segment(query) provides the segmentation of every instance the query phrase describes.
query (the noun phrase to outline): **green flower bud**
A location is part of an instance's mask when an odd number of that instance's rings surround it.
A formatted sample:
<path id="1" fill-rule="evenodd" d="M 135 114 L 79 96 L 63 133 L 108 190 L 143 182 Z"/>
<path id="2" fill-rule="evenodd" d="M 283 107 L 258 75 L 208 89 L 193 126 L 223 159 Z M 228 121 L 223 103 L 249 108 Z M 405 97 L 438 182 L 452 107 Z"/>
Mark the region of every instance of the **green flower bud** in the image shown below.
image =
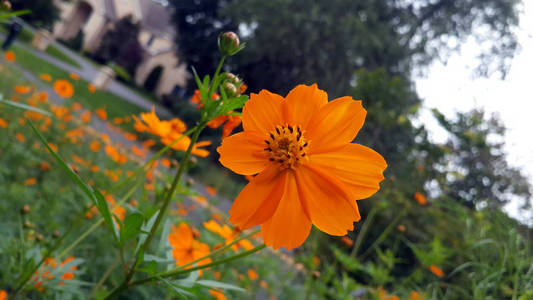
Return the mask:
<path id="1" fill-rule="evenodd" d="M 20 213 L 23 215 L 28 214 L 30 211 L 30 206 L 28 205 L 23 205 L 21 208 Z"/>
<path id="2" fill-rule="evenodd" d="M 232 98 L 236 96 L 238 92 L 238 90 L 234 83 L 229 82 L 225 82 L 222 87 L 224 91 L 229 98 Z"/>
<path id="3" fill-rule="evenodd" d="M 219 49 L 222 54 L 227 56 L 231 56 L 235 54 L 241 49 L 240 44 L 239 37 L 233 32 L 224 32 L 224 33 L 220 35 L 218 41 L 218 45 Z"/>

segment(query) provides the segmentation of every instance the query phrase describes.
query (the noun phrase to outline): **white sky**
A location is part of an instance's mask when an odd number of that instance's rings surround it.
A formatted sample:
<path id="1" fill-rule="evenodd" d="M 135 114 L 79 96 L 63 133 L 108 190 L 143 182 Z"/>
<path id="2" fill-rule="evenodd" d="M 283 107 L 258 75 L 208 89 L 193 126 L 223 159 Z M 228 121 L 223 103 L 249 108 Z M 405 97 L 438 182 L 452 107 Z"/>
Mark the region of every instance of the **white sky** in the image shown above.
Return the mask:
<path id="1" fill-rule="evenodd" d="M 533 1 L 525 0 L 520 18 L 520 28 L 516 31 L 521 49 L 514 58 L 509 73 L 503 81 L 498 75 L 488 78 L 477 78 L 473 77 L 472 63 L 477 52 L 475 43 L 468 43 L 464 45 L 460 53 L 453 55 L 445 65 L 439 62 L 435 62 L 424 77 L 416 79 L 416 87 L 419 94 L 424 100 L 420 119 L 430 130 L 432 139 L 441 142 L 446 139 L 445 132 L 439 127 L 430 110 L 436 108 L 448 117 L 453 117 L 457 111 L 468 111 L 474 108 L 483 108 L 487 114 L 496 113 L 503 122 L 507 129 L 505 141 L 508 160 L 511 165 L 521 168 L 533 184 Z M 511 203 L 506 208 L 511 215 L 527 223 L 533 224 L 533 213 L 530 211 L 526 213 L 518 209 L 518 203 Z"/>

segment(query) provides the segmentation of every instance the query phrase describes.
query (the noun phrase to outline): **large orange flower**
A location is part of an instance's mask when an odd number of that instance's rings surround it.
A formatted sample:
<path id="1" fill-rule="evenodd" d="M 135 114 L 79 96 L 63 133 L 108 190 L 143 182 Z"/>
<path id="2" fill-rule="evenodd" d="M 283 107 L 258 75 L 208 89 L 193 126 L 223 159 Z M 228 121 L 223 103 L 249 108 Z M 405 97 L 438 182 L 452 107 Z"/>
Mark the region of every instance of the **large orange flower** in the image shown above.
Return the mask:
<path id="1" fill-rule="evenodd" d="M 242 119 L 244 131 L 225 138 L 218 150 L 221 164 L 242 175 L 252 175 L 258 173 L 240 193 L 230 210 L 230 222 L 243 230 L 260 224 L 265 244 L 276 249 L 283 246 L 289 249 L 297 247 L 305 241 L 313 224 L 319 229 L 331 235 L 342 236 L 353 229 L 353 222 L 361 219 L 356 200 L 368 198 L 379 190 L 379 182 L 384 179 L 382 173 L 387 166 L 382 156 L 370 148 L 357 144 L 351 143 L 364 123 L 366 112 L 360 101 L 355 101 L 350 97 L 344 97 L 328 102 L 327 94 L 315 86 L 298 85 L 284 98 L 265 90 L 253 95 L 243 108 Z"/>
<path id="2" fill-rule="evenodd" d="M 53 87 L 55 92 L 62 98 L 71 98 L 74 93 L 74 89 L 72 85 L 69 81 L 61 79 L 54 81 L 54 85 Z"/>

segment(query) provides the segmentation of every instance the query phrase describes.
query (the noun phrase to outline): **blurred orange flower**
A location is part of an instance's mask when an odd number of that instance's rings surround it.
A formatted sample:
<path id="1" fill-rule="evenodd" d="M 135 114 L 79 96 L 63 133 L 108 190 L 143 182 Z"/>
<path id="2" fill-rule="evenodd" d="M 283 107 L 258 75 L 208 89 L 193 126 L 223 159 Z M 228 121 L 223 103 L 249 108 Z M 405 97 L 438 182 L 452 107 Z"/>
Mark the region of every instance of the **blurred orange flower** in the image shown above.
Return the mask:
<path id="1" fill-rule="evenodd" d="M 409 296 L 409 300 L 424 300 L 424 296 L 419 293 L 420 292 L 415 291 L 411 291 L 411 292 Z"/>
<path id="2" fill-rule="evenodd" d="M 218 150 L 221 164 L 241 175 L 259 174 L 248 183 L 234 202 L 230 212 L 230 222 L 243 230 L 260 224 L 265 244 L 276 249 L 283 246 L 290 249 L 300 246 L 306 239 L 313 225 L 331 235 L 342 236 L 353 229 L 353 222 L 359 221 L 360 217 L 356 200 L 368 198 L 379 190 L 379 182 L 384 179 L 382 173 L 387 166 L 382 156 L 368 147 L 351 143 L 363 125 L 366 113 L 361 101 L 355 101 L 350 97 L 342 97 L 329 102 L 327 94 L 315 86 L 298 85 L 285 98 L 264 90 L 257 94 L 251 94 L 250 100 L 243 107 L 242 120 L 244 131 L 225 138 Z"/>
<path id="3" fill-rule="evenodd" d="M 235 240 L 239 235 L 241 231 L 237 229 L 232 229 L 226 225 L 221 226 L 215 220 L 211 220 L 202 224 L 208 230 L 219 235 L 225 239 L 225 244 L 229 244 Z M 241 248 L 246 250 L 250 250 L 254 248 L 253 244 L 248 240 L 244 239 L 231 246 L 232 251 L 236 251 Z"/>
<path id="4" fill-rule="evenodd" d="M 11 50 L 7 50 L 9 51 L 6 51 L 4 56 L 6 61 L 10 62 L 14 62 L 16 60 L 16 56 L 14 52 Z"/>
<path id="5" fill-rule="evenodd" d="M 92 93 L 95 93 L 96 89 L 96 88 L 91 82 L 88 86 L 88 90 Z"/>
<path id="6" fill-rule="evenodd" d="M 92 141 L 90 144 L 90 150 L 94 152 L 96 152 L 100 151 L 100 143 L 97 141 Z"/>
<path id="7" fill-rule="evenodd" d="M 76 102 L 74 102 L 71 107 L 72 111 L 77 111 L 83 109 L 83 107 L 80 103 Z"/>
<path id="8" fill-rule="evenodd" d="M 80 117 L 81 117 L 82 121 L 85 123 L 89 123 L 91 119 L 91 113 L 90 111 L 86 111 L 82 113 Z"/>
<path id="9" fill-rule="evenodd" d="M 209 290 L 208 292 L 213 296 L 214 296 L 216 300 L 227 300 L 227 299 L 223 293 L 223 292 L 215 290 Z"/>
<path id="10" fill-rule="evenodd" d="M 40 75 L 41 80 L 45 81 L 50 82 L 52 81 L 52 77 L 48 74 L 44 73 Z"/>
<path id="11" fill-rule="evenodd" d="M 146 156 L 146 152 L 145 152 L 141 149 L 134 145 L 132 145 L 131 150 L 133 154 L 138 156 L 142 158 L 145 158 Z"/>
<path id="12" fill-rule="evenodd" d="M 7 292 L 3 290 L 0 290 L 0 300 L 5 300 L 9 299 L 7 298 L 8 296 Z"/>
<path id="13" fill-rule="evenodd" d="M 24 143 L 25 141 L 26 140 L 24 135 L 18 132 L 15 135 L 16 138 L 19 142 Z"/>
<path id="14" fill-rule="evenodd" d="M 26 186 L 30 186 L 36 184 L 36 178 L 32 177 L 33 178 L 29 178 L 25 180 L 24 185 Z"/>
<path id="15" fill-rule="evenodd" d="M 44 161 L 42 163 L 41 161 L 40 168 L 43 171 L 48 171 L 50 168 L 50 166 L 48 162 Z"/>
<path id="16" fill-rule="evenodd" d="M 107 119 L 107 113 L 105 109 L 103 108 L 98 108 L 100 109 L 96 109 L 95 112 L 100 119 L 105 120 Z"/>
<path id="17" fill-rule="evenodd" d="M 256 271 L 252 269 L 249 269 L 247 273 L 249 278 L 253 281 L 258 279 L 258 275 Z"/>
<path id="18" fill-rule="evenodd" d="M 29 86 L 21 85 L 17 85 L 15 86 L 14 87 L 14 91 L 17 93 L 21 94 L 25 94 L 29 93 L 31 89 L 30 88 Z"/>
<path id="19" fill-rule="evenodd" d="M 78 74 L 71 72 L 69 75 L 70 78 L 77 81 L 78 79 L 79 81 L 80 77 Z"/>
<path id="20" fill-rule="evenodd" d="M 118 163 L 123 164 L 127 161 L 127 157 L 124 155 L 119 153 L 117 149 L 114 147 L 110 145 L 106 145 L 105 147 L 105 151 L 108 156 L 114 161 Z"/>
<path id="21" fill-rule="evenodd" d="M 8 126 L 7 120 L 6 122 L 4 119 L 0 118 L 0 127 L 5 128 L 9 127 Z"/>
<path id="22" fill-rule="evenodd" d="M 171 226 L 171 232 L 168 237 L 169 242 L 173 249 L 172 253 L 177 265 L 181 266 L 200 258 L 204 257 L 210 253 L 209 245 L 200 242 L 194 238 L 193 230 L 185 223 L 181 223 L 177 226 Z M 198 262 L 198 265 L 202 265 L 210 263 L 211 259 L 207 258 Z"/>
<path id="23" fill-rule="evenodd" d="M 349 247 L 353 246 L 354 242 L 351 238 L 347 236 L 344 236 L 341 238 L 341 242 L 345 245 Z"/>
<path id="24" fill-rule="evenodd" d="M 429 268 L 432 273 L 441 278 L 442 277 L 444 276 L 444 272 L 439 267 L 435 265 L 431 265 Z"/>
<path id="25" fill-rule="evenodd" d="M 72 85 L 69 81 L 61 79 L 54 81 L 54 85 L 53 87 L 55 92 L 62 98 L 71 98 L 74 93 L 74 89 Z"/>
<path id="26" fill-rule="evenodd" d="M 210 186 L 206 186 L 206 192 L 212 197 L 216 196 L 217 192 L 216 194 L 216 189 L 214 187 Z"/>
<path id="27" fill-rule="evenodd" d="M 133 117 L 135 121 L 134 125 L 134 129 L 139 132 L 147 132 L 159 136 L 163 144 L 168 145 L 172 144 L 171 148 L 175 150 L 186 151 L 192 140 L 187 136 L 182 135 L 186 130 L 186 126 L 184 122 L 176 118 L 169 121 L 160 120 L 155 113 L 154 107 L 150 113 L 141 113 L 141 120 L 134 115 Z M 201 157 L 205 157 L 209 155 L 209 151 L 199 148 L 211 144 L 211 141 L 203 141 L 194 144 L 191 153 Z"/>
<path id="28" fill-rule="evenodd" d="M 418 192 L 416 192 L 414 196 L 415 200 L 421 205 L 426 205 L 427 203 L 426 197 L 422 194 Z"/>

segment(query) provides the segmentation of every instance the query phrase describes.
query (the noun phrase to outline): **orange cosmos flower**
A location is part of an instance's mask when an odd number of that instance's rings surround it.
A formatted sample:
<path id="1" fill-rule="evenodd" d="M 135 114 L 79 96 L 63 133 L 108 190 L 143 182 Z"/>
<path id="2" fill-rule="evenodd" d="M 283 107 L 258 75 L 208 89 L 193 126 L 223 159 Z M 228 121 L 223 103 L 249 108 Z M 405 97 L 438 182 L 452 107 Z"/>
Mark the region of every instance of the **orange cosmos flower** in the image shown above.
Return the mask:
<path id="1" fill-rule="evenodd" d="M 136 134 L 126 132 L 125 134 L 124 132 L 124 137 L 128 140 L 133 141 L 137 140 L 137 135 L 134 135 Z"/>
<path id="2" fill-rule="evenodd" d="M 90 144 L 90 150 L 94 152 L 96 152 L 100 151 L 100 143 L 97 141 L 92 141 Z"/>
<path id="3" fill-rule="evenodd" d="M 77 81 L 78 79 L 79 81 L 80 77 L 78 74 L 74 73 L 71 72 L 69 75 L 70 78 Z"/>
<path id="4" fill-rule="evenodd" d="M 95 93 L 96 89 L 96 86 L 95 88 L 94 83 L 93 85 L 92 83 L 88 85 L 88 89 L 91 93 Z"/>
<path id="5" fill-rule="evenodd" d="M 52 143 L 48 143 L 48 146 L 55 152 L 59 151 L 58 150 L 58 149 L 57 145 L 56 145 Z"/>
<path id="6" fill-rule="evenodd" d="M 0 118 L 0 127 L 5 128 L 9 127 L 8 126 L 7 120 L 6 122 L 4 119 Z"/>
<path id="7" fill-rule="evenodd" d="M 206 192 L 212 197 L 216 196 L 217 192 L 216 194 L 216 189 L 214 187 L 210 186 L 206 186 Z"/>
<path id="8" fill-rule="evenodd" d="M 0 290 L 0 300 L 7 300 L 7 296 L 8 296 L 7 292 L 3 290 Z"/>
<path id="9" fill-rule="evenodd" d="M 48 162 L 44 161 L 42 163 L 41 161 L 40 168 L 43 171 L 48 171 L 50 168 L 50 166 Z"/>
<path id="10" fill-rule="evenodd" d="M 17 85 L 18 86 L 14 86 L 14 91 L 17 93 L 21 94 L 25 94 L 29 93 L 31 89 L 30 88 L 29 86 Z"/>
<path id="11" fill-rule="evenodd" d="M 14 52 L 11 50 L 9 50 L 5 52 L 5 60 L 9 62 L 14 62 L 16 60 L 16 56 Z"/>
<path id="12" fill-rule="evenodd" d="M 409 296 L 409 300 L 423 300 L 424 298 L 424 296 L 418 292 L 416 291 L 411 291 L 411 292 Z"/>
<path id="13" fill-rule="evenodd" d="M 353 246 L 354 242 L 351 238 L 347 236 L 344 236 L 341 238 L 341 242 L 345 245 L 349 247 Z"/>
<path id="14" fill-rule="evenodd" d="M 123 164 L 127 161 L 127 157 L 124 155 L 119 153 L 117 149 L 110 145 L 106 145 L 105 150 L 106 154 L 114 161 L 118 163 Z"/>
<path id="15" fill-rule="evenodd" d="M 222 115 L 210 121 L 207 125 L 211 128 L 217 128 L 224 124 L 222 136 L 222 140 L 223 139 L 230 135 L 233 130 L 241 124 L 241 118 L 240 116 L 236 116 Z"/>
<path id="16" fill-rule="evenodd" d="M 36 182 L 36 178 L 32 177 L 33 178 L 29 178 L 25 180 L 24 185 L 26 186 L 30 186 L 35 184 Z"/>
<path id="17" fill-rule="evenodd" d="M 167 168 L 170 168 L 171 164 L 170 160 L 169 160 L 166 158 L 162 158 L 161 160 L 161 164 Z"/>
<path id="18" fill-rule="evenodd" d="M 22 134 L 17 132 L 15 135 L 16 138 L 19 142 L 24 143 L 25 141 L 25 136 Z"/>
<path id="19" fill-rule="evenodd" d="M 249 278 L 253 281 L 258 279 L 258 275 L 256 271 L 252 269 L 249 269 L 247 273 Z"/>
<path id="20" fill-rule="evenodd" d="M 397 226 L 397 230 L 401 232 L 405 232 L 406 231 L 406 227 L 403 225 L 401 224 Z"/>
<path id="21" fill-rule="evenodd" d="M 427 203 L 426 197 L 422 194 L 418 192 L 416 192 L 414 196 L 415 200 L 421 205 L 426 205 Z"/>
<path id="22" fill-rule="evenodd" d="M 227 299 L 223 293 L 223 292 L 216 290 L 209 290 L 208 292 L 213 296 L 214 296 L 216 300 L 227 300 Z"/>
<path id="23" fill-rule="evenodd" d="M 355 101 L 350 97 L 344 97 L 328 102 L 327 94 L 315 86 L 298 85 L 284 98 L 265 90 L 253 95 L 243 108 L 242 119 L 244 131 L 225 138 L 217 150 L 220 154 L 220 162 L 226 167 L 241 175 L 259 174 L 252 179 L 235 200 L 231 209 L 229 221 L 243 230 L 260 224 L 265 244 L 275 249 L 284 246 L 289 250 L 303 244 L 309 233 L 312 224 L 328 234 L 342 236 L 353 229 L 353 222 L 361 220 L 356 201 L 371 196 L 379 190 L 379 182 L 384 179 L 382 173 L 387 166 L 382 156 L 368 147 L 351 143 L 363 125 L 366 113 L 360 101 Z"/>
<path id="24" fill-rule="evenodd" d="M 221 226 L 215 220 L 211 220 L 203 223 L 204 227 L 208 230 L 219 235 L 225 239 L 225 243 L 228 244 L 234 241 L 240 233 L 241 231 L 237 229 L 232 229 L 226 225 Z M 249 240 L 244 239 L 231 246 L 231 250 L 237 251 L 240 247 L 246 250 L 250 250 L 254 248 L 253 244 Z"/>
<path id="25" fill-rule="evenodd" d="M 172 252 L 173 256 L 176 261 L 176 265 L 184 265 L 209 254 L 210 250 L 208 245 L 200 242 L 194 238 L 193 230 L 185 223 L 181 223 L 177 226 L 171 226 L 171 232 L 168 237 L 169 242 L 173 249 Z M 200 265 L 211 263 L 211 259 L 207 258 L 197 264 Z"/>
<path id="26" fill-rule="evenodd" d="M 96 109 L 95 112 L 100 119 L 105 120 L 107 119 L 107 113 L 105 109 L 103 108 L 98 108 L 100 109 Z"/>
<path id="27" fill-rule="evenodd" d="M 163 144 L 169 145 L 178 139 L 180 140 L 173 144 L 171 148 L 175 150 L 186 151 L 192 141 L 188 136 L 184 136 L 182 133 L 186 131 L 186 126 L 184 122 L 176 118 L 169 121 L 161 120 L 159 118 L 155 113 L 154 107 L 150 113 L 141 113 L 141 120 L 134 115 L 133 117 L 135 121 L 134 125 L 134 129 L 139 132 L 147 132 L 159 136 Z M 211 144 L 211 141 L 203 141 L 194 144 L 191 153 L 201 157 L 205 157 L 209 155 L 209 151 L 199 148 Z"/>
<path id="28" fill-rule="evenodd" d="M 83 109 L 83 107 L 80 103 L 76 102 L 75 101 L 72 105 L 71 109 L 73 110 L 71 111 L 77 111 Z"/>
<path id="29" fill-rule="evenodd" d="M 431 272 L 440 278 L 444 276 L 444 272 L 439 267 L 435 265 L 431 265 L 429 268 Z"/>
<path id="30" fill-rule="evenodd" d="M 61 79 L 54 81 L 54 85 L 53 87 L 55 92 L 62 98 L 71 98 L 74 93 L 74 89 L 72 85 L 69 81 Z"/>
<path id="31" fill-rule="evenodd" d="M 140 156 L 138 157 L 145 158 L 146 156 L 146 152 L 145 152 L 141 149 L 137 147 L 134 145 L 132 145 L 131 150 L 131 152 L 135 155 Z"/>
<path id="32" fill-rule="evenodd" d="M 80 117 L 81 117 L 82 121 L 85 123 L 89 123 L 91 119 L 91 113 L 90 111 L 86 111 L 82 113 Z"/>
<path id="33" fill-rule="evenodd" d="M 399 300 L 401 299 L 397 296 L 393 295 L 388 295 L 386 291 L 380 286 L 377 290 L 378 294 L 380 300 Z"/>
<path id="34" fill-rule="evenodd" d="M 199 109 L 204 106 L 203 105 L 201 99 L 201 93 L 199 89 L 195 90 L 193 95 L 190 101 L 194 104 L 196 105 L 197 109 Z M 216 100 L 220 97 L 218 94 L 214 93 L 211 96 L 212 100 Z"/>
<path id="35" fill-rule="evenodd" d="M 52 81 L 52 77 L 48 74 L 47 74 L 44 73 L 40 75 L 41 80 L 45 81 L 50 82 Z"/>

